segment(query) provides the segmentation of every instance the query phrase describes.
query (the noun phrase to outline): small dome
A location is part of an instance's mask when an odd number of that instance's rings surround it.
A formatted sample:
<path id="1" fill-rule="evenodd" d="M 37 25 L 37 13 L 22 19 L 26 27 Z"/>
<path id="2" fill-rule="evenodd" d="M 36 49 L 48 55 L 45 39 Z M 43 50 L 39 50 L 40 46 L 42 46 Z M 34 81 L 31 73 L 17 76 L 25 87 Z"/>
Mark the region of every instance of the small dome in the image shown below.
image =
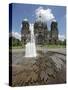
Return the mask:
<path id="1" fill-rule="evenodd" d="M 24 21 L 28 21 L 28 19 L 26 18 L 24 18 Z"/>

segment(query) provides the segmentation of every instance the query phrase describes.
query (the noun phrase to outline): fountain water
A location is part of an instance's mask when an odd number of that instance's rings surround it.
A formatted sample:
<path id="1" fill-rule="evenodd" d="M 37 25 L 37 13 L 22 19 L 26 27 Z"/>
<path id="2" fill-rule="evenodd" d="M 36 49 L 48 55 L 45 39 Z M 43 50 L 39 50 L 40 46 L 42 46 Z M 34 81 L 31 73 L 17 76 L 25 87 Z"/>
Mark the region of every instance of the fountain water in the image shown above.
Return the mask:
<path id="1" fill-rule="evenodd" d="M 33 24 L 30 24 L 30 29 L 29 27 L 30 31 L 31 38 L 30 42 L 27 43 L 25 47 L 25 57 L 36 57 L 37 56 L 36 51 L 35 39 L 34 32 Z"/>

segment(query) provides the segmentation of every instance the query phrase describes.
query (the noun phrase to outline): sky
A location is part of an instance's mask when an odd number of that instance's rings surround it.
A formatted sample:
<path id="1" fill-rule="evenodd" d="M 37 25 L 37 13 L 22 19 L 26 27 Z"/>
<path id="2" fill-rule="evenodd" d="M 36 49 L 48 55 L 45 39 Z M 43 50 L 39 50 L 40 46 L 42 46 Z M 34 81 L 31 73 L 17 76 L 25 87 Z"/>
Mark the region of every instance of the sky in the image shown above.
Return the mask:
<path id="1" fill-rule="evenodd" d="M 47 23 L 49 31 L 50 29 L 50 25 L 53 20 L 58 22 L 59 39 L 60 38 L 61 39 L 65 38 L 66 34 L 66 7 L 62 6 L 58 6 L 44 5 L 29 4 L 14 4 L 16 3 L 12 4 L 12 32 L 15 33 L 20 36 L 19 33 L 20 35 L 21 29 L 21 24 L 25 17 L 26 18 L 27 18 L 29 22 L 30 23 L 34 23 L 35 21 L 39 19 L 39 15 L 43 16 L 41 18 L 42 21 Z"/>

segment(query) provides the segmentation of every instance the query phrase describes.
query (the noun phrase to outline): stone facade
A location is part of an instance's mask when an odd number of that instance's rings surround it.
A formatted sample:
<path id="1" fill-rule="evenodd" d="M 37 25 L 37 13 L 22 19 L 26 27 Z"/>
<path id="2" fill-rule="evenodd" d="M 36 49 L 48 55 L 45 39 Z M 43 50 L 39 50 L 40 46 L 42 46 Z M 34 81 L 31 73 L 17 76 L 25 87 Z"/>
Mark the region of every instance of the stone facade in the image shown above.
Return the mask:
<path id="1" fill-rule="evenodd" d="M 23 44 L 27 44 L 25 43 L 29 41 L 29 39 L 28 39 L 30 36 L 30 32 L 29 27 L 29 23 L 26 19 L 22 22 L 21 33 L 21 40 Z"/>
<path id="2" fill-rule="evenodd" d="M 52 22 L 51 25 L 51 35 L 50 33 L 51 41 L 52 43 L 57 44 L 58 40 L 58 31 L 57 22 Z"/>
<path id="3" fill-rule="evenodd" d="M 51 28 L 50 26 L 51 30 L 50 31 L 48 30 L 47 23 L 44 23 L 40 21 L 36 21 L 34 24 L 34 32 L 36 44 L 49 44 L 47 43 L 53 44 L 57 44 L 58 40 L 58 26 L 57 22 L 53 21 L 51 24 Z M 22 23 L 21 33 L 21 37 L 22 43 L 27 44 L 25 43 L 29 42 L 30 38 L 30 35 L 29 24 L 28 20 L 25 19 Z"/>
<path id="4" fill-rule="evenodd" d="M 34 29 L 36 41 L 37 44 L 42 44 L 46 42 L 47 42 L 48 38 L 47 39 L 48 32 L 46 31 L 48 31 L 46 23 L 44 23 L 40 21 L 36 22 L 35 21 L 34 28 Z"/>

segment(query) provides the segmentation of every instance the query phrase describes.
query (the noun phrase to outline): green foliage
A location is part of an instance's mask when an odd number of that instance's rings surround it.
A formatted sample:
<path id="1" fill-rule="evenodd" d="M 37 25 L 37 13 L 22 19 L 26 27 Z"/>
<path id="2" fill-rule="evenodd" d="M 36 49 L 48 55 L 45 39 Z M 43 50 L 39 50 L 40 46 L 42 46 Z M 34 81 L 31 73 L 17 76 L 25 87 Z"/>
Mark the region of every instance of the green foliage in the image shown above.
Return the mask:
<path id="1" fill-rule="evenodd" d="M 22 45 L 21 41 L 13 37 L 10 37 L 9 40 L 9 47 L 13 47 L 22 46 Z"/>
<path id="2" fill-rule="evenodd" d="M 63 41 L 59 40 L 58 43 L 60 45 L 66 45 L 66 39 Z"/>
<path id="3" fill-rule="evenodd" d="M 66 38 L 63 42 L 63 45 L 66 45 Z"/>
<path id="4" fill-rule="evenodd" d="M 66 39 L 63 41 L 59 40 L 57 43 L 57 44 L 50 43 L 46 44 L 46 43 L 43 44 L 39 47 L 51 48 L 65 48 L 66 46 Z"/>

